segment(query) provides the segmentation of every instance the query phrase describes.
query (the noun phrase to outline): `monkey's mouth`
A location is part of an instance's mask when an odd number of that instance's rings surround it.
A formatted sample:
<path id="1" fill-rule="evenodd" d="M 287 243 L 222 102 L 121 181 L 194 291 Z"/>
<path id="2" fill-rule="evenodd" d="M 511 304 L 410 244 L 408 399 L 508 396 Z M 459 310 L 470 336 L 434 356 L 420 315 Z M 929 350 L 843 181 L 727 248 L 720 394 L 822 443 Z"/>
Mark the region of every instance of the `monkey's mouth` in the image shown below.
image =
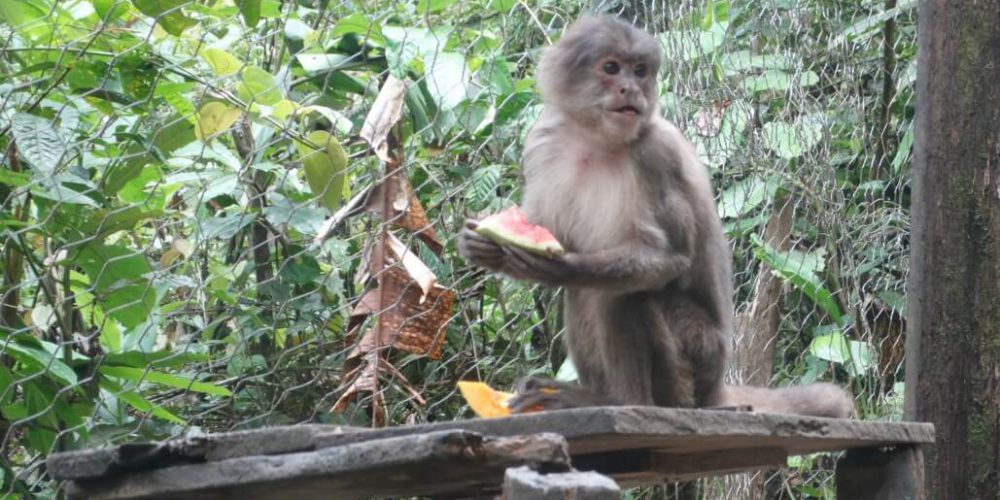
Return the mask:
<path id="1" fill-rule="evenodd" d="M 614 111 L 628 116 L 636 116 L 640 113 L 639 109 L 635 107 L 630 105 L 626 105 L 615 109 Z"/>

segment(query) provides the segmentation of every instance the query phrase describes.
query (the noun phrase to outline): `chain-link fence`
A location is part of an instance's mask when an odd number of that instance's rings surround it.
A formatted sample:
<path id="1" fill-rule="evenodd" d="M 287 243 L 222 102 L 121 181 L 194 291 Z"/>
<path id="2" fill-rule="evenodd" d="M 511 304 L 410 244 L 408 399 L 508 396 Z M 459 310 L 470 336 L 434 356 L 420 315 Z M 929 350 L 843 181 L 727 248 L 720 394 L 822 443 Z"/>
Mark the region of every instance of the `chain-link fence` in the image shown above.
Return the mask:
<path id="1" fill-rule="evenodd" d="M 591 4 L 550 0 L 277 1 L 0 0 L 0 225 L 3 231 L 0 343 L 0 492 L 13 498 L 57 495 L 60 487 L 45 476 L 44 457 L 53 451 L 308 421 L 368 426 L 469 418 L 455 382 L 473 378 L 503 389 L 529 373 L 574 378 L 563 348 L 559 292 L 487 274 L 458 258 L 454 240 L 465 218 L 495 212 L 519 200 L 519 159 L 523 138 L 540 107 L 533 81 L 539 50 Z M 731 377 L 739 381 L 778 385 L 830 379 L 854 391 L 859 419 L 896 419 L 902 394 L 903 284 L 907 267 L 909 145 L 912 140 L 915 2 L 835 0 L 657 1 L 597 4 L 650 27 L 663 43 L 665 62 L 660 91 L 662 112 L 685 132 L 710 170 L 735 258 L 737 317 Z M 831 497 L 828 457 L 798 457 L 766 486 L 770 497 Z M 708 492 L 724 499 L 737 485 L 714 480 Z"/>

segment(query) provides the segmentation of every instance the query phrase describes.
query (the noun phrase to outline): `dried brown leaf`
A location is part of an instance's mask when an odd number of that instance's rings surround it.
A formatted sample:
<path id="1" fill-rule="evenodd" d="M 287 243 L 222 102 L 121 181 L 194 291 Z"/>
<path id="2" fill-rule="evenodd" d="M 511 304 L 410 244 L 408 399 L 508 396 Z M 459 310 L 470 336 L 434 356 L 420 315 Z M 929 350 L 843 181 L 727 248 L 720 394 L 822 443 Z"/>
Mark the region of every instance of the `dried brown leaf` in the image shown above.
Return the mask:
<path id="1" fill-rule="evenodd" d="M 361 128 L 360 136 L 368 142 L 377 156 L 384 162 L 391 163 L 388 153 L 387 137 L 393 127 L 401 118 L 407 86 L 405 82 L 389 75 L 384 83 Z"/>

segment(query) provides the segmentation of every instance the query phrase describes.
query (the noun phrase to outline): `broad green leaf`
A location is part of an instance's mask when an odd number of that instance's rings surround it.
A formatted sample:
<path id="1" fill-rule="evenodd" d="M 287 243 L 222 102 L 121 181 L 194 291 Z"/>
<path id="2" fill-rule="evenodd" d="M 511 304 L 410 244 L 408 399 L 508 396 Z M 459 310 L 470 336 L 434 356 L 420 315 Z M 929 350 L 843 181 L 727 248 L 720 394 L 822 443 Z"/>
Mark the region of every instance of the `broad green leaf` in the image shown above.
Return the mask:
<path id="1" fill-rule="evenodd" d="M 832 49 L 836 48 L 845 42 L 860 42 L 869 39 L 877 33 L 881 33 L 881 29 L 885 22 L 917 7 L 917 0 L 900 0 L 895 7 L 885 10 L 864 18 L 851 25 L 830 41 L 828 47 Z"/>
<path id="2" fill-rule="evenodd" d="M 146 15 L 155 18 L 158 24 L 168 33 L 175 36 L 179 36 L 188 28 L 197 24 L 196 20 L 185 15 L 181 7 L 191 4 L 190 0 L 132 0 L 133 5 L 141 12 Z"/>
<path id="3" fill-rule="evenodd" d="M 435 100 L 439 108 L 443 110 L 450 110 L 468 98 L 467 82 L 469 79 L 469 71 L 466 66 L 464 57 L 457 53 L 443 51 L 425 55 L 424 62 L 427 89 Z"/>
<path id="4" fill-rule="evenodd" d="M 243 67 L 243 63 L 237 58 L 224 50 L 216 48 L 208 48 L 200 52 L 201 57 L 209 64 L 215 74 L 219 76 L 228 76 L 238 73 Z"/>
<path id="5" fill-rule="evenodd" d="M 743 79 L 740 85 L 745 91 L 756 93 L 769 91 L 784 92 L 794 87 L 799 88 L 812 86 L 819 82 L 819 75 L 812 71 L 806 71 L 801 73 L 796 76 L 781 70 L 769 69 L 759 74 L 750 76 Z"/>
<path id="6" fill-rule="evenodd" d="M 107 246 L 93 243 L 82 248 L 70 262 L 81 267 L 94 285 L 95 300 L 99 303 L 106 314 L 118 321 L 128 328 L 132 328 L 145 321 L 156 302 L 156 294 L 147 276 L 152 270 L 145 257 L 127 248 L 118 246 Z"/>
<path id="7" fill-rule="evenodd" d="M 393 75 L 400 79 L 404 79 L 416 59 L 423 55 L 436 53 L 443 50 L 447 42 L 447 34 L 439 33 L 420 28 L 402 28 L 394 26 L 383 26 L 382 31 L 387 46 L 386 57 L 389 68 Z"/>
<path id="8" fill-rule="evenodd" d="M 236 3 L 239 8 L 244 20 L 248 27 L 255 28 L 261 18 L 261 0 L 236 0 Z"/>
<path id="9" fill-rule="evenodd" d="M 308 141 L 319 148 L 313 150 L 313 146 L 305 143 L 299 143 L 300 158 L 303 164 L 307 181 L 314 196 L 318 197 L 320 204 L 331 211 L 335 211 L 340 205 L 343 198 L 346 182 L 346 175 L 347 155 L 336 138 L 324 131 L 313 131 L 307 137 Z"/>
<path id="10" fill-rule="evenodd" d="M 304 70 L 309 73 L 316 73 L 336 71 L 354 65 L 358 64 L 357 58 L 352 55 L 322 53 L 324 54 L 297 54 L 296 58 Z"/>
<path id="11" fill-rule="evenodd" d="M 317 105 L 303 106 L 298 110 L 298 114 L 302 116 L 309 113 L 316 113 L 327 119 L 337 132 L 343 135 L 350 135 L 354 124 L 346 117 L 332 108 Z"/>
<path id="12" fill-rule="evenodd" d="M 837 332 L 824 335 L 817 336 L 813 338 L 808 349 L 810 354 L 824 360 L 836 363 L 842 364 L 850 359 L 850 351 L 846 337 L 841 333 Z"/>
<path id="13" fill-rule="evenodd" d="M 799 118 L 794 123 L 782 122 L 770 122 L 764 125 L 764 140 L 765 146 L 781 158 L 788 160 L 796 158 L 813 148 L 823 138 L 823 115 L 808 115 Z"/>
<path id="14" fill-rule="evenodd" d="M 71 367 L 64 363 L 58 353 L 51 353 L 39 347 L 20 343 L 12 339 L 0 343 L 0 353 L 4 353 L 25 365 L 30 371 L 47 373 L 70 386 L 75 386 L 78 382 L 78 377 Z"/>
<path id="15" fill-rule="evenodd" d="M 119 18 L 128 13 L 129 9 L 128 4 L 123 2 L 120 0 L 92 0 L 92 3 L 97 14 L 103 21 L 109 23 Z"/>
<path id="16" fill-rule="evenodd" d="M 102 374 L 136 382 L 145 382 L 169 386 L 191 391 L 220 396 L 232 396 L 231 392 L 227 388 L 210 383 L 200 382 L 180 376 L 147 369 L 121 366 L 109 366 L 105 365 L 98 368 Z"/>
<path id="17" fill-rule="evenodd" d="M 457 0 L 418 0 L 416 6 L 416 11 L 421 14 L 434 13 L 439 12 L 444 9 L 455 3 Z"/>
<path id="18" fill-rule="evenodd" d="M 16 172 L 0 166 L 0 183 L 15 187 L 22 187 L 28 184 L 30 181 L 29 175 L 23 172 Z"/>
<path id="19" fill-rule="evenodd" d="M 774 179 L 763 180 L 756 177 L 751 177 L 738 182 L 723 191 L 720 197 L 718 211 L 721 218 L 730 218 L 742 216 L 757 207 L 769 197 L 777 186 L 778 181 Z"/>
<path id="20" fill-rule="evenodd" d="M 166 421 L 181 425 L 187 424 L 184 420 L 163 408 L 147 400 L 137 392 L 126 390 L 121 386 L 106 376 L 101 377 L 100 385 L 117 398 L 144 414 L 150 414 Z"/>
<path id="21" fill-rule="evenodd" d="M 283 90 L 275 77 L 266 71 L 254 65 L 248 65 L 243 69 L 241 83 L 239 86 L 239 97 L 248 103 L 256 103 L 271 106 L 281 101 L 284 97 Z"/>
<path id="22" fill-rule="evenodd" d="M 17 142 L 18 150 L 22 158 L 28 161 L 36 171 L 46 177 L 54 175 L 62 159 L 67 152 L 66 142 L 59 134 L 56 125 L 45 118 L 25 113 L 16 113 L 11 122 L 11 129 L 13 136 Z"/>
<path id="23" fill-rule="evenodd" d="M 41 2 L 21 0 L 0 0 L 0 20 L 4 21 L 22 35 L 29 39 L 38 40 L 51 36 L 53 23 L 44 21 L 50 16 L 52 9 L 48 4 Z"/>
<path id="24" fill-rule="evenodd" d="M 888 305 L 899 314 L 904 317 L 906 316 L 906 296 L 900 293 L 895 291 L 886 290 L 877 293 L 876 296 Z"/>
<path id="25" fill-rule="evenodd" d="M 205 140 L 229 129 L 241 116 L 242 110 L 227 105 L 221 102 L 215 101 L 204 104 L 198 113 L 195 134 L 198 139 Z"/>
<path id="26" fill-rule="evenodd" d="M 674 58 L 678 58 L 684 62 L 705 58 L 721 47 L 725 39 L 725 29 L 722 25 L 716 24 L 710 30 L 670 31 L 661 33 L 658 37 L 665 53 Z"/>
<path id="27" fill-rule="evenodd" d="M 478 210 L 485 208 L 497 197 L 496 190 L 500 183 L 502 176 L 501 168 L 497 165 L 490 165 L 490 166 L 479 168 L 473 171 L 470 188 L 466 192 L 466 196 L 471 206 Z"/>
<path id="28" fill-rule="evenodd" d="M 385 40 L 379 25 L 373 25 L 366 16 L 358 12 L 355 12 L 345 17 L 341 18 L 330 32 L 331 37 L 338 38 L 348 34 L 353 34 L 358 36 L 363 39 L 368 40 L 378 45 L 385 45 Z"/>
<path id="29" fill-rule="evenodd" d="M 791 70 L 798 66 L 798 62 L 790 56 L 779 54 L 754 54 L 749 50 L 743 50 L 739 51 L 725 53 L 722 57 L 722 68 L 727 75 L 733 75 L 756 69 L 775 70 Z"/>
<path id="30" fill-rule="evenodd" d="M 817 275 L 824 267 L 823 253 L 822 249 L 808 253 L 804 253 L 793 250 L 782 252 L 768 245 L 757 235 L 753 233 L 751 240 L 755 247 L 755 256 L 760 260 L 768 264 L 776 275 L 786 280 L 812 300 L 833 318 L 838 324 L 842 324 L 848 318 L 844 316 L 839 305 L 833 297 L 830 291 L 825 288 Z"/>
<path id="31" fill-rule="evenodd" d="M 517 0 L 489 0 L 489 8 L 495 12 L 500 13 L 509 13 L 517 4 Z"/>

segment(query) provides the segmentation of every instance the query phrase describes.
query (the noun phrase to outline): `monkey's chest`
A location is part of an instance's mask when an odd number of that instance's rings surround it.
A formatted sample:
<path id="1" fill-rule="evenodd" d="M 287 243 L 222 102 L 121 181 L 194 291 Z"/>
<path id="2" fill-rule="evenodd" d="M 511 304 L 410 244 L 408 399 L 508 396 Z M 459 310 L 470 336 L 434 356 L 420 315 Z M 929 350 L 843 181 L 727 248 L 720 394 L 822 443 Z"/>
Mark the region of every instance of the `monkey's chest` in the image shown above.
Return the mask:
<path id="1" fill-rule="evenodd" d="M 547 227 L 570 251 L 595 251 L 616 246 L 623 239 L 635 234 L 635 228 L 644 223 L 645 213 L 642 192 L 633 173 L 633 169 L 625 165 L 598 165 L 567 161 L 563 164 L 547 166 L 540 175 L 526 176 L 525 185 L 524 209 L 530 221 Z"/>

